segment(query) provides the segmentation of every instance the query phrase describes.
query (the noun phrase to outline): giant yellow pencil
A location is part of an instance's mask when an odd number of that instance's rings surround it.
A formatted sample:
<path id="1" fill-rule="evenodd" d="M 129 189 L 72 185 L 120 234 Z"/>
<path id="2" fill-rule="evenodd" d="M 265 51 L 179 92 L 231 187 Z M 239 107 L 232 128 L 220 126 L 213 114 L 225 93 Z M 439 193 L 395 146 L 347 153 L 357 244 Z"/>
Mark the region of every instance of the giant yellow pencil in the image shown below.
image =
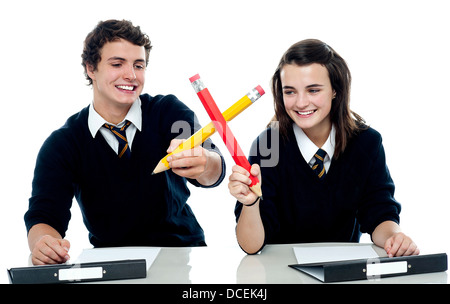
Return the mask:
<path id="1" fill-rule="evenodd" d="M 182 152 L 183 151 L 191 149 L 201 144 L 214 134 L 216 130 L 212 121 L 210 123 L 195 133 L 189 138 L 182 143 L 172 152 L 168 154 L 163 158 L 162 158 L 158 164 L 155 168 L 152 174 L 156 174 L 164 171 L 170 169 L 170 165 L 167 161 L 167 159 L 170 155 Z M 260 98 L 265 93 L 261 86 L 258 85 L 229 108 L 221 114 L 227 122 L 230 121 Z"/>

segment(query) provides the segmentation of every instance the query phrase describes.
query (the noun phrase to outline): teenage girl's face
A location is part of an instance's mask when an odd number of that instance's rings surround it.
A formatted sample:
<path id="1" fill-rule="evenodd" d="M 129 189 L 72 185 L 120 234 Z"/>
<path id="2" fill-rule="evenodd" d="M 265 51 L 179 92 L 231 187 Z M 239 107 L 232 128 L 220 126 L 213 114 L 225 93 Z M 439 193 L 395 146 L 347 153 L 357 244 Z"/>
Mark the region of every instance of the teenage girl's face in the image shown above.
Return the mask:
<path id="1" fill-rule="evenodd" d="M 282 86 L 284 103 L 287 113 L 291 118 L 305 133 L 311 140 L 320 146 L 322 141 L 325 142 L 328 137 L 331 127 L 330 110 L 335 93 L 331 86 L 327 69 L 323 66 L 314 62 L 313 64 L 302 66 L 288 64 L 283 67 L 280 74 Z"/>

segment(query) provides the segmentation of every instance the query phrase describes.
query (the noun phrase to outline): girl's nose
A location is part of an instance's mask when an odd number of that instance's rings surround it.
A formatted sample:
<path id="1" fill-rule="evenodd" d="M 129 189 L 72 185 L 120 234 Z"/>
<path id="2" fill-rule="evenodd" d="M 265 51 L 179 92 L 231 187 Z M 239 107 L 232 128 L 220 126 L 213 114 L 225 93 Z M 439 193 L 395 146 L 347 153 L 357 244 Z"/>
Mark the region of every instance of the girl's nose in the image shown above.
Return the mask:
<path id="1" fill-rule="evenodd" d="M 301 109 L 304 108 L 305 108 L 310 104 L 309 99 L 307 95 L 303 93 L 299 93 L 297 96 L 296 102 L 296 106 Z"/>

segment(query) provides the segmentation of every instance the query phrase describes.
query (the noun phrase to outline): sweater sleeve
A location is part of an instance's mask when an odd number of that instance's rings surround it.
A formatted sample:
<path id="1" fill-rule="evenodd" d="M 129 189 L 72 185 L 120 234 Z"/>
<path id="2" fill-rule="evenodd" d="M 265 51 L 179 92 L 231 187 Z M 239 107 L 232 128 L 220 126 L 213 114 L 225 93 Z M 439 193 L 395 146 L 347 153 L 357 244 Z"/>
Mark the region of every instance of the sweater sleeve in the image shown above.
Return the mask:
<path id="1" fill-rule="evenodd" d="M 383 222 L 389 220 L 399 223 L 400 219 L 399 216 L 401 209 L 401 205 L 394 199 L 395 186 L 386 163 L 385 152 L 382 144 L 381 135 L 378 139 L 376 152 L 372 160 L 371 167 L 365 187 L 364 195 L 361 200 L 358 212 L 358 219 L 361 225 L 361 232 L 372 234 L 376 227 Z"/>
<path id="2" fill-rule="evenodd" d="M 70 163 L 71 163 L 70 142 L 64 139 L 63 132 L 59 130 L 52 133 L 49 138 L 45 141 L 38 154 L 32 184 L 32 194 L 29 200 L 29 209 L 24 216 L 27 232 L 33 226 L 40 223 L 48 224 L 55 229 L 64 237 L 67 230 L 69 221 L 71 216 L 70 210 L 74 194 L 73 183 L 73 176 Z"/>

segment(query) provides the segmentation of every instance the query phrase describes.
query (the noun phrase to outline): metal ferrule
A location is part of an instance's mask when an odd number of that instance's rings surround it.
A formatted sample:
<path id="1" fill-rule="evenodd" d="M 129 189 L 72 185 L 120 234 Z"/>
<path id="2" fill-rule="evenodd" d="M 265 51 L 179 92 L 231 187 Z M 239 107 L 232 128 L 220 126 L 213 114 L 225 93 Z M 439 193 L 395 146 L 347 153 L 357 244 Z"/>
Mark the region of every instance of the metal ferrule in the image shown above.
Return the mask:
<path id="1" fill-rule="evenodd" d="M 256 88 L 255 88 L 251 90 L 247 95 L 252 102 L 253 103 L 262 96 L 260 94 Z"/>
<path id="2" fill-rule="evenodd" d="M 196 93 L 197 93 L 203 90 L 204 88 L 205 90 L 205 87 L 201 79 L 199 79 L 195 80 L 195 81 L 191 83 Z"/>

